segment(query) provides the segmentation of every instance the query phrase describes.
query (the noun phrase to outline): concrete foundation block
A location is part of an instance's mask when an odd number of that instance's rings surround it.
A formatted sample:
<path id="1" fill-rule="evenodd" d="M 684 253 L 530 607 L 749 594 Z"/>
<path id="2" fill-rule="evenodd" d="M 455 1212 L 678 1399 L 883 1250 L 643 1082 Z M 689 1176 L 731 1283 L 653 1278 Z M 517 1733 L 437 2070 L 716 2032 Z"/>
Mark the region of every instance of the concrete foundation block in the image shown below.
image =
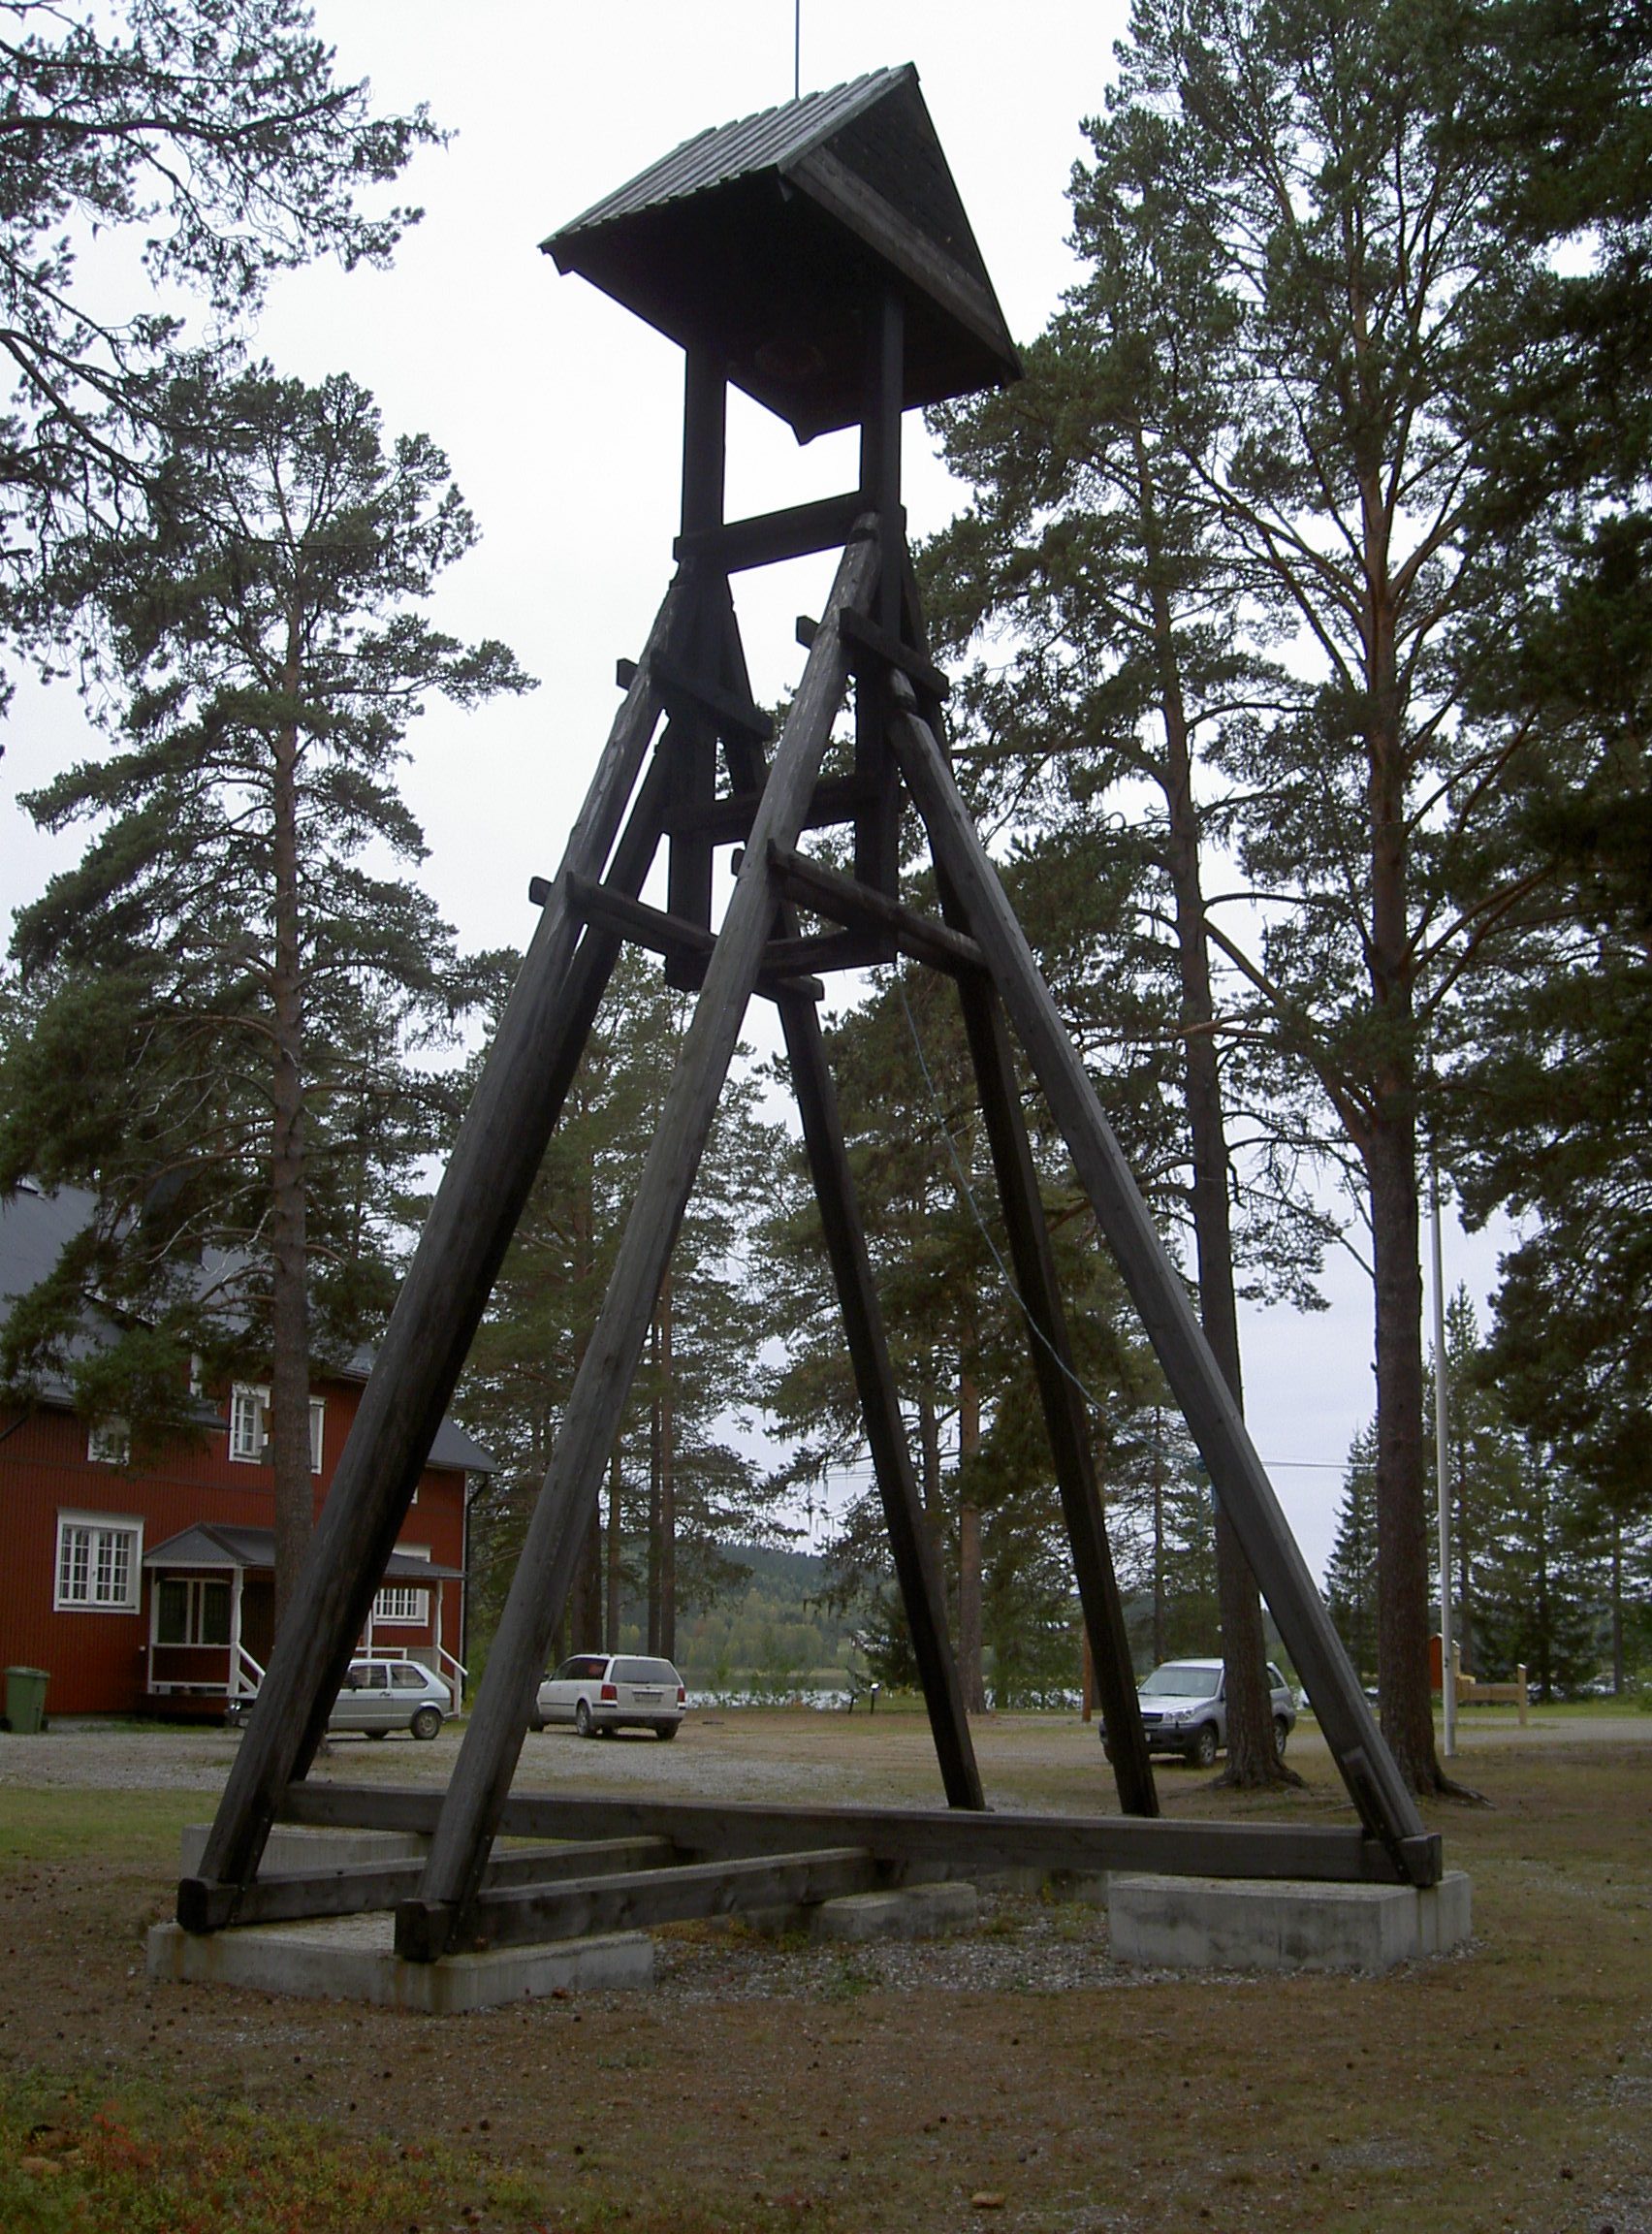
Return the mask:
<path id="1" fill-rule="evenodd" d="M 442 2016 L 571 1992 L 649 1986 L 653 1976 L 653 1945 L 646 1933 L 628 1932 L 559 1943 L 458 1955 L 428 1964 L 405 1963 L 394 1954 L 394 1918 L 382 1914 L 238 1929 L 193 1936 L 172 1922 L 152 1927 L 147 1939 L 147 1975 L 160 1981 L 220 1985 L 319 1999 L 342 1999 Z"/>
<path id="2" fill-rule="evenodd" d="M 259 1866 L 261 1875 L 340 1868 L 362 1864 L 426 1859 L 430 1838 L 424 1834 L 278 1825 L 270 1828 Z M 197 1876 L 210 1827 L 202 1824 L 185 1826 L 180 1838 L 180 1876 Z"/>
<path id="3" fill-rule="evenodd" d="M 1347 1969 L 1381 1972 L 1403 1963 L 1446 1952 L 1468 1939 L 1471 1930 L 1470 1879 L 1458 1870 L 1432 1888 L 1251 1881 L 1116 1873 L 1107 1898 L 1111 1950 L 1116 1961 L 1147 1967 L 1274 1970 Z"/>
<path id="4" fill-rule="evenodd" d="M 975 1888 L 968 1881 L 925 1883 L 897 1890 L 874 1892 L 823 1901 L 813 1908 L 808 1927 L 811 1939 L 849 1943 L 888 1939 L 921 1939 L 974 1927 L 979 1907 Z"/>

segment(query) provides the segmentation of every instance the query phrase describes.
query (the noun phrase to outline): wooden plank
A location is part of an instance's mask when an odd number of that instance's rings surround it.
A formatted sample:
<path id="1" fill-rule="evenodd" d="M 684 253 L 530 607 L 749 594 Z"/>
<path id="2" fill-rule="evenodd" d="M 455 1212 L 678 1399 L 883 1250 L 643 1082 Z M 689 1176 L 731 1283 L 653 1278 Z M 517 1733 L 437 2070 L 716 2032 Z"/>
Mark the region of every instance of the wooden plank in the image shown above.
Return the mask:
<path id="1" fill-rule="evenodd" d="M 844 631 L 855 654 L 864 654 L 882 668 L 893 668 L 905 674 L 913 685 L 921 702 L 927 698 L 938 706 L 950 696 L 952 686 L 947 677 L 933 665 L 920 650 L 874 621 L 856 615 L 845 619 Z M 857 668 L 866 663 L 857 657 L 853 662 Z"/>
<path id="2" fill-rule="evenodd" d="M 390 1863 L 365 1863 L 326 1869 L 280 1872 L 261 1876 L 244 1887 L 217 1885 L 196 1877 L 179 1881 L 177 1921 L 191 1932 L 392 1909 L 415 1895 L 424 1865 L 421 1857 Z M 663 1836 L 649 1835 L 494 1854 L 483 1881 L 491 1889 L 665 1867 L 678 1860 L 678 1850 Z"/>
<path id="3" fill-rule="evenodd" d="M 1124 1611 L 1117 1585 L 1095 1470 L 1086 1407 L 1075 1369 L 1062 1298 L 1001 1010 L 990 980 L 972 973 L 959 979 L 959 995 L 1008 1236 L 1018 1296 L 1029 1329 L 1030 1353 L 1044 1416 L 1109 1738 L 1117 1790 L 1126 1813 L 1153 1817 L 1160 1812 L 1139 1707 Z"/>
<path id="4" fill-rule="evenodd" d="M 585 921 L 607 925 L 627 940 L 666 957 L 689 955 L 703 967 L 715 945 L 715 936 L 698 925 L 651 907 L 622 892 L 591 879 L 576 878 L 570 880 L 570 899 Z M 806 954 L 788 952 L 777 942 L 770 942 L 756 990 L 773 998 L 783 988 L 815 1003 L 824 999 L 825 989 L 819 979 L 808 974 Z M 838 967 L 854 966 L 840 960 Z"/>
<path id="5" fill-rule="evenodd" d="M 781 996 L 778 1007 L 868 1437 L 946 1796 L 954 1807 L 981 1808 L 984 1799 L 947 1627 L 944 1592 L 912 1467 L 820 1025 L 813 1005 Z M 730 748 L 736 780 L 755 784 L 761 780 L 761 761 L 754 749 Z M 792 849 L 772 841 L 768 851 L 778 896 L 778 860 Z M 741 661 L 738 631 L 730 613 L 731 659 Z M 780 907 L 781 929 L 792 927 L 790 907 Z"/>
<path id="6" fill-rule="evenodd" d="M 947 1627 L 944 1593 L 910 1457 L 817 1011 L 785 996 L 778 1004 L 800 1116 L 891 1546 L 947 1798 L 953 1808 L 982 1809 L 985 1800 Z"/>
<path id="7" fill-rule="evenodd" d="M 867 805 L 879 795 L 879 786 L 853 775 L 824 779 L 816 785 L 800 827 L 807 829 L 835 827 L 854 819 Z M 703 809 L 684 814 L 683 826 L 704 834 L 714 843 L 741 842 L 748 838 L 761 801 L 761 791 L 742 788 Z"/>
<path id="8" fill-rule="evenodd" d="M 653 671 L 667 711 L 675 717 L 683 712 L 710 721 L 722 735 L 735 734 L 764 745 L 773 738 L 773 721 L 753 704 L 740 701 L 729 692 L 693 676 L 683 667 L 663 655 L 654 656 Z"/>
<path id="9" fill-rule="evenodd" d="M 869 596 L 876 554 L 864 538 L 846 548 L 823 625 L 784 728 L 753 831 L 638 1187 L 601 1312 L 569 1395 L 552 1460 L 532 1516 L 431 1848 L 421 1898 L 456 1916 L 473 1897 L 519 1756 L 537 1684 L 573 1578 L 588 1516 L 594 1502 L 749 998 L 756 983 L 778 901 L 767 846 L 795 843 L 842 696 L 847 669 L 835 613 Z"/>
<path id="10" fill-rule="evenodd" d="M 874 1889 L 880 1877 L 872 1856 L 854 1847 L 841 1847 L 711 1862 L 611 1876 L 594 1876 L 569 1883 L 480 1892 L 456 1941 L 468 1949 L 550 1942 L 752 1910 L 813 1903 Z M 415 1898 L 398 1906 L 396 1923 L 396 1950 L 405 1961 L 431 1961 L 443 1951 L 446 1913 Z"/>
<path id="11" fill-rule="evenodd" d="M 676 538 L 674 554 L 679 559 L 705 558 L 728 574 L 844 546 L 866 509 L 866 498 L 859 491 L 684 533 Z"/>
<path id="12" fill-rule="evenodd" d="M 832 1807 L 644 1799 L 613 1793 L 514 1792 L 501 1809 L 500 1835 L 541 1839 L 667 1836 L 681 1851 L 706 1857 L 793 1852 L 829 1844 L 861 1846 L 880 1862 L 944 1866 L 955 1875 L 1020 1867 L 1093 1875 L 1106 1869 L 1348 1883 L 1438 1883 L 1443 1867 L 1442 1838 L 1426 1832 L 1407 1845 L 1403 1869 L 1381 1842 L 1353 1825 L 1202 1822 L 1163 1818 L 848 1805 Z M 430 1831 L 435 1825 L 443 1795 L 428 1788 L 345 1787 L 295 1785 L 282 1807 L 283 1820 Z"/>
<path id="13" fill-rule="evenodd" d="M 648 654 L 666 647 L 682 603 L 675 584 L 654 622 L 640 672 L 619 712 L 461 1128 L 368 1381 L 252 1716 L 234 1761 L 203 1855 L 202 1875 L 216 1882 L 241 1882 L 253 1874 L 279 1794 L 310 1761 L 451 1395 L 554 1123 L 545 1079 L 567 1036 L 565 987 L 581 926 L 566 898 L 568 874 L 601 874 L 639 774 L 661 710 L 648 671 Z"/>
<path id="14" fill-rule="evenodd" d="M 977 942 L 968 936 L 793 849 L 775 849 L 774 857 L 781 887 L 788 898 L 845 925 L 873 924 L 892 934 L 900 951 L 913 959 L 949 972 L 985 970 L 985 959 Z"/>
<path id="15" fill-rule="evenodd" d="M 1001 1000 L 1018 1033 L 1149 1336 L 1315 1709 L 1346 1785 L 1368 1830 L 1399 1857 L 1424 1835 L 1415 1802 L 1399 1775 L 1191 1308 L 1181 1274 L 1171 1262 L 957 787 L 935 733 L 908 709 L 892 726 L 892 741 L 940 868 L 952 882 L 987 958 Z M 897 693 L 910 688 L 897 677 Z"/>

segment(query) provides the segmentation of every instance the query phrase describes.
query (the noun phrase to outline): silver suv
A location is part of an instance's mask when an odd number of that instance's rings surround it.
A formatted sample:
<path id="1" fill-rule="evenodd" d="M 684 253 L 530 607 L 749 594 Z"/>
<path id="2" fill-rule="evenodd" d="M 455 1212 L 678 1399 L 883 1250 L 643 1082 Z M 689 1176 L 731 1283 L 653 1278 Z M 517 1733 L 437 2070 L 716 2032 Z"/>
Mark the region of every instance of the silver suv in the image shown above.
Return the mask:
<path id="1" fill-rule="evenodd" d="M 1137 1701 L 1150 1753 L 1178 1753 L 1200 1768 L 1210 1768 L 1227 1739 L 1223 1662 L 1220 1658 L 1180 1659 L 1158 1667 L 1138 1688 Z M 1271 1699 L 1276 1755 L 1282 1758 L 1298 1714 L 1295 1697 L 1277 1666 L 1269 1662 L 1267 1672 Z M 1112 1758 L 1104 1725 L 1100 1734 L 1103 1747 Z"/>
<path id="2" fill-rule="evenodd" d="M 647 1728 L 663 1739 L 675 1739 L 685 1709 L 685 1690 L 678 1671 L 668 1660 L 632 1655 L 578 1654 L 563 1663 L 538 1686 L 532 1726 L 537 1730 L 556 1723 L 571 1723 L 581 1737 L 597 1737 L 623 1727 Z"/>

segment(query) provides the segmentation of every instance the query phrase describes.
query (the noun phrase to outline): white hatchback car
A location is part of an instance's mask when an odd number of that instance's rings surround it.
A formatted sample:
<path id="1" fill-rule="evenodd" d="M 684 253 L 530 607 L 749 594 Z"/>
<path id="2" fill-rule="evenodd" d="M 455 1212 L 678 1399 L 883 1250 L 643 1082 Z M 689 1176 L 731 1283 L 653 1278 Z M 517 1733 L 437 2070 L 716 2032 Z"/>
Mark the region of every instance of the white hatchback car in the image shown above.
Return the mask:
<path id="1" fill-rule="evenodd" d="M 685 1709 L 685 1689 L 676 1668 L 668 1660 L 631 1655 L 578 1654 L 562 1663 L 537 1689 L 533 1728 L 571 1723 L 580 1736 L 593 1738 L 625 1727 L 647 1728 L 663 1739 L 675 1739 Z"/>
<path id="2" fill-rule="evenodd" d="M 452 1707 L 452 1696 L 444 1680 L 421 1664 L 413 1661 L 372 1659 L 352 1662 L 328 1719 L 330 1732 L 358 1731 L 378 1739 L 395 1730 L 409 1730 L 416 1739 L 434 1739 Z"/>

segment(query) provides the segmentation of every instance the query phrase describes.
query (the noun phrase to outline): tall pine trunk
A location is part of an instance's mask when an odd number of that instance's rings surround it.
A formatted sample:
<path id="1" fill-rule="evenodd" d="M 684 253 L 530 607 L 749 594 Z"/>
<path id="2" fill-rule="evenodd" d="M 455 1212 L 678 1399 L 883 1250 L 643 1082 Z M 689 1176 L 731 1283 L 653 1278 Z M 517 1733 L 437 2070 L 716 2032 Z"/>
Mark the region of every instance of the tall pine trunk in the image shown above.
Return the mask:
<path id="1" fill-rule="evenodd" d="M 1191 1146 L 1192 1210 L 1201 1320 L 1206 1339 L 1237 1407 L 1244 1409 L 1228 1190 L 1229 1161 L 1216 1038 L 1216 1020 L 1200 867 L 1200 828 L 1193 795 L 1191 736 L 1176 656 L 1173 617 L 1162 580 L 1151 591 L 1165 739 L 1166 868 L 1171 887 L 1177 939 L 1184 1098 Z M 1227 1717 L 1225 1783 L 1252 1788 L 1285 1780 L 1275 1746 L 1260 1606 L 1256 1584 L 1220 1501 L 1214 1518 Z M 1157 546 L 1152 477 L 1140 430 L 1135 442 L 1139 497 L 1150 544 Z"/>
<path id="2" fill-rule="evenodd" d="M 959 1391 L 960 1479 L 958 1644 L 960 1680 L 966 1712 L 978 1713 L 985 1710 L 983 1653 L 983 1586 L 980 1512 L 971 1487 L 972 1464 L 980 1444 L 980 1395 L 972 1365 L 970 1345 L 961 1364 Z"/>
<path id="3" fill-rule="evenodd" d="M 273 740 L 271 864 L 273 876 L 274 963 L 271 989 L 273 1027 L 270 1229 L 271 1299 L 270 1421 L 274 1553 L 274 1626 L 279 1636 L 308 1547 L 315 1517 L 310 1434 L 302 972 L 298 809 L 299 731 L 288 722 Z M 296 608 L 289 622 L 288 685 L 295 699 L 300 686 L 300 616 Z"/>

